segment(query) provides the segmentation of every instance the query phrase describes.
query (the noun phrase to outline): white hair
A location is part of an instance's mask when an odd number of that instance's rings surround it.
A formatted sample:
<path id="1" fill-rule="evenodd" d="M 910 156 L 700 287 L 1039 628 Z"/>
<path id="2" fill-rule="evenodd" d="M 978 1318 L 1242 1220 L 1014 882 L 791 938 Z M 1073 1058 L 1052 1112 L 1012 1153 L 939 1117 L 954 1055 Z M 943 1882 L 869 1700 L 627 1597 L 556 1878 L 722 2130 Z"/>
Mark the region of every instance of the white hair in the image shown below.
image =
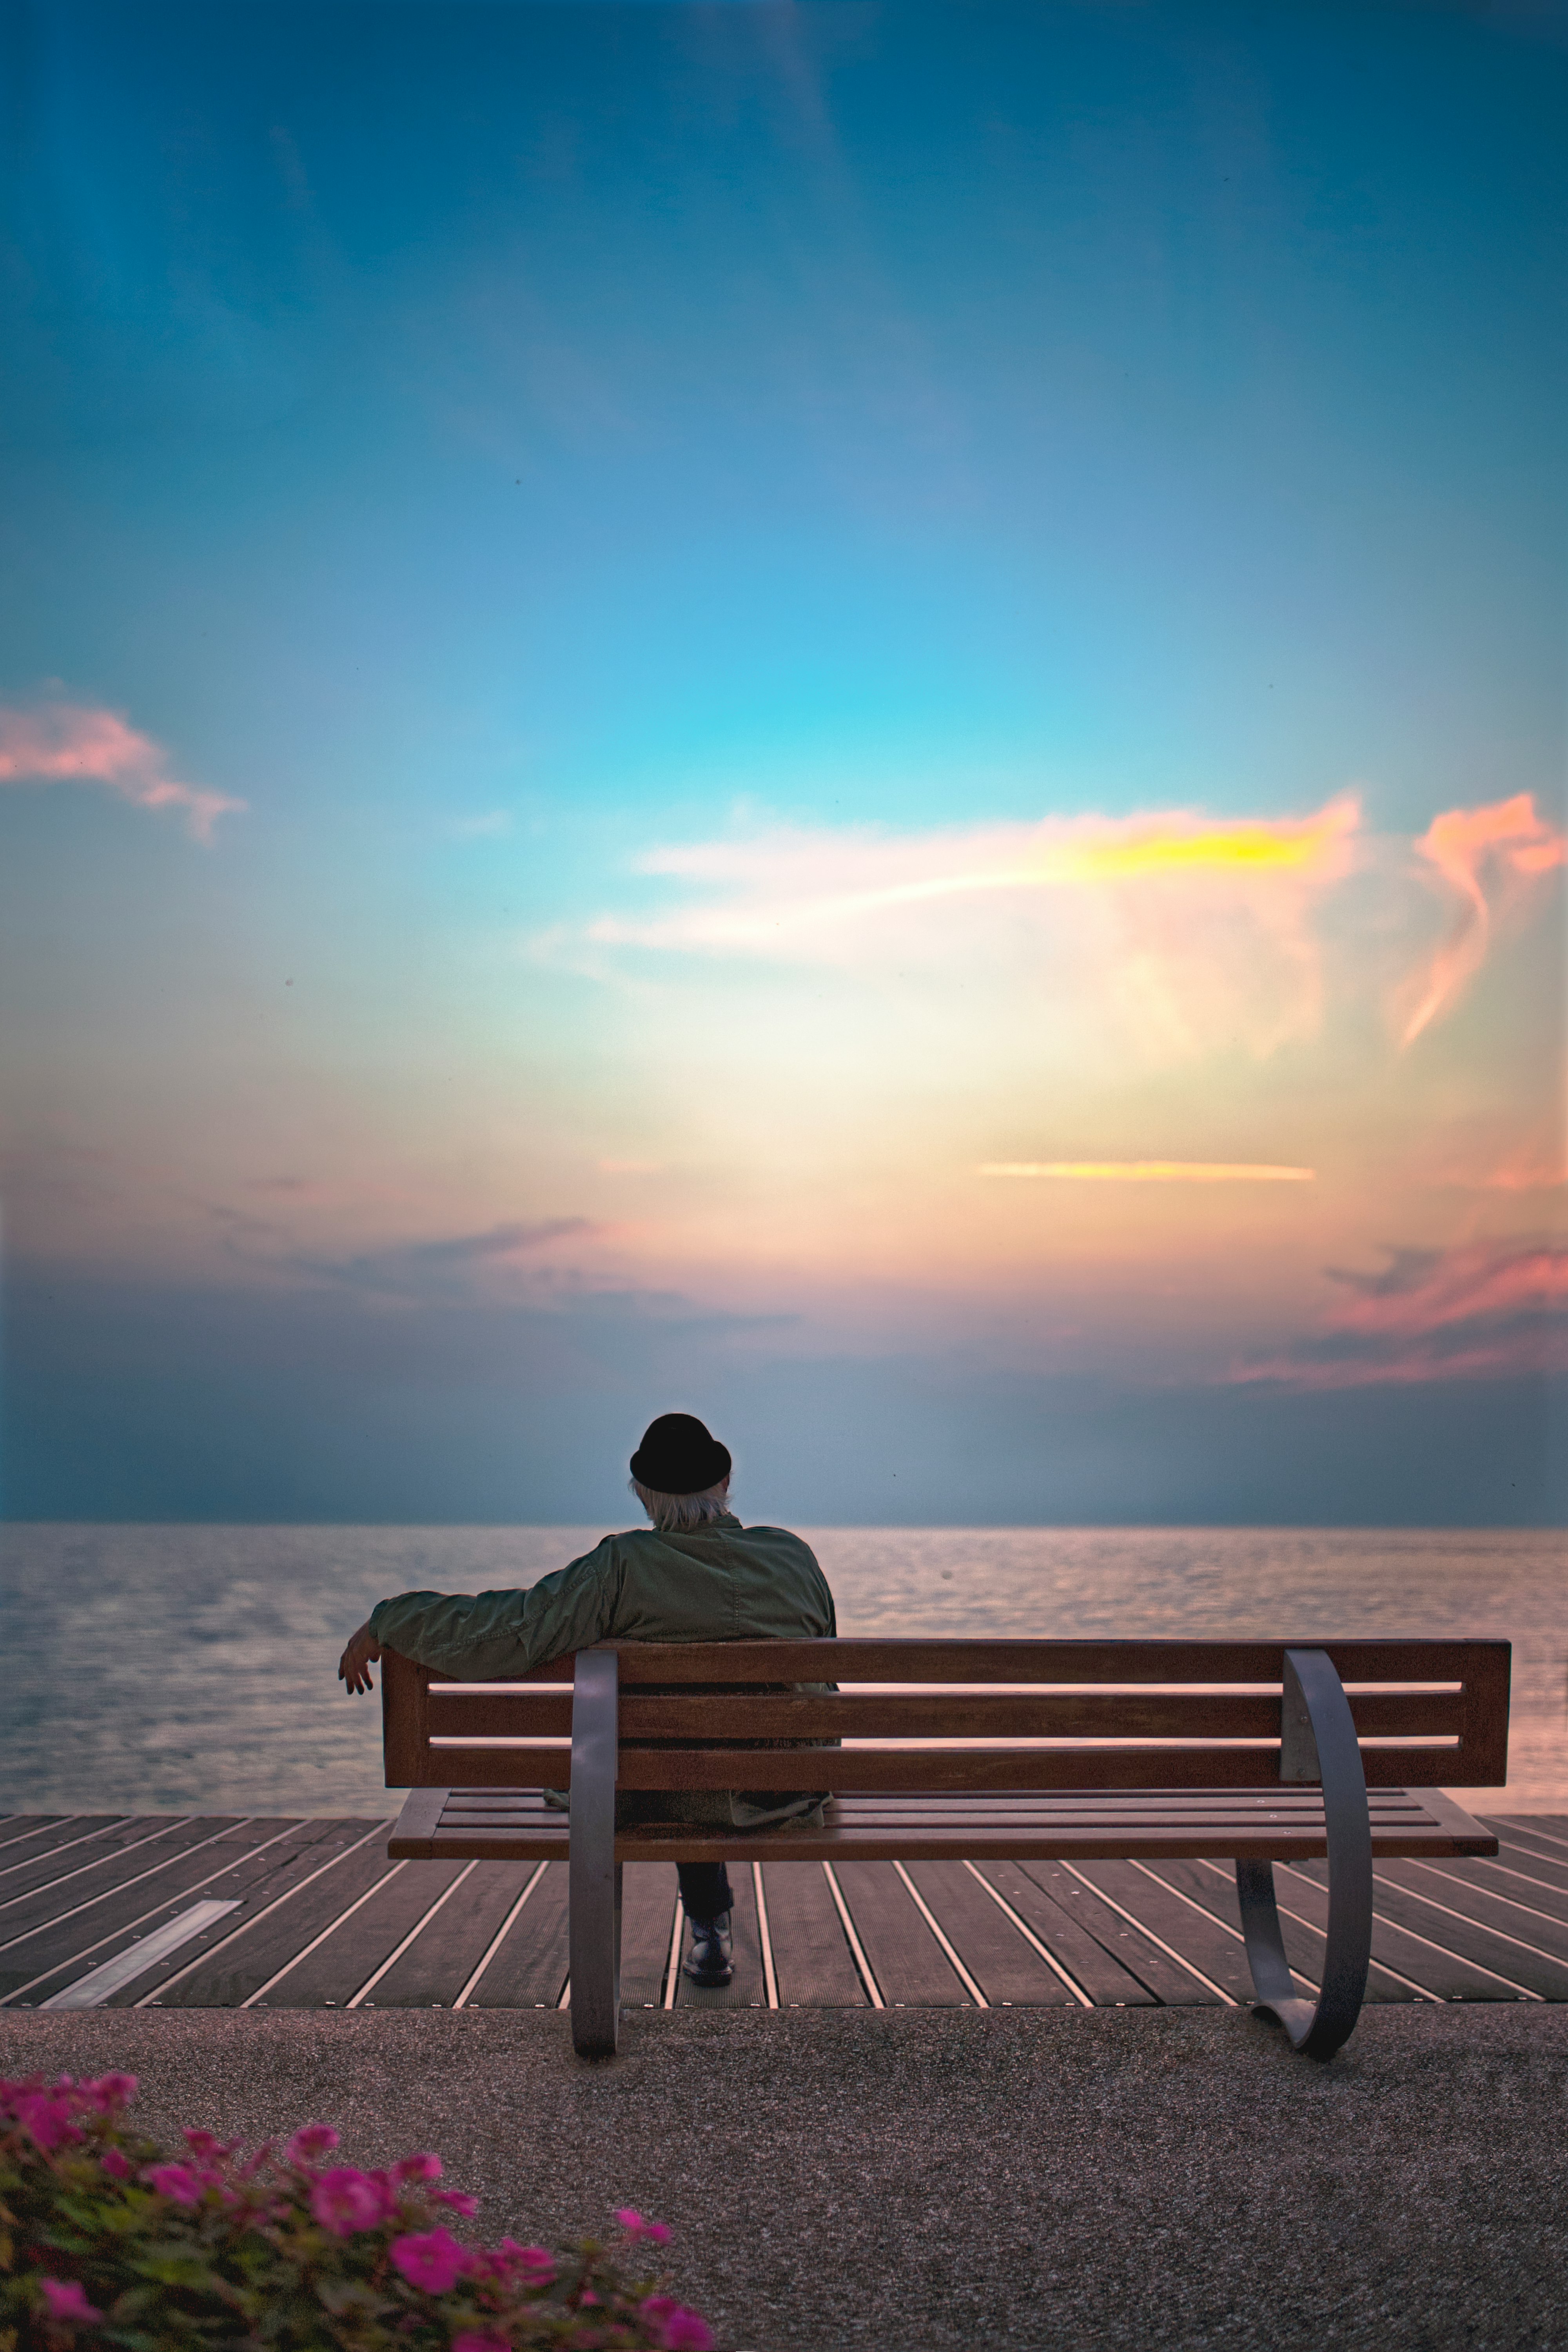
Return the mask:
<path id="1" fill-rule="evenodd" d="M 629 1482 L 631 1490 L 644 1507 L 657 1530 L 668 1533 L 689 1531 L 712 1523 L 729 1511 L 729 1473 L 723 1479 L 702 1492 L 679 1496 L 666 1494 L 647 1486 L 634 1477 Z"/>

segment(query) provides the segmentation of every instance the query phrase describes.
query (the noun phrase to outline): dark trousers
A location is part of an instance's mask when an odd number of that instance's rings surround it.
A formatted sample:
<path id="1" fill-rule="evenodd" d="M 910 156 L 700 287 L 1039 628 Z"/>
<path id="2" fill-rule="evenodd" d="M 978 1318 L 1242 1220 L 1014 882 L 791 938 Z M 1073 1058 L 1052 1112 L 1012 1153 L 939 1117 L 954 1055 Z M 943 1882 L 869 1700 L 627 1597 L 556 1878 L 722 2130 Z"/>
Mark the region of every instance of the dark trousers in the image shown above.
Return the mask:
<path id="1" fill-rule="evenodd" d="M 732 1895 L 725 1864 L 698 1863 L 678 1864 L 680 1898 L 689 1921 L 706 1924 L 732 1910 Z"/>

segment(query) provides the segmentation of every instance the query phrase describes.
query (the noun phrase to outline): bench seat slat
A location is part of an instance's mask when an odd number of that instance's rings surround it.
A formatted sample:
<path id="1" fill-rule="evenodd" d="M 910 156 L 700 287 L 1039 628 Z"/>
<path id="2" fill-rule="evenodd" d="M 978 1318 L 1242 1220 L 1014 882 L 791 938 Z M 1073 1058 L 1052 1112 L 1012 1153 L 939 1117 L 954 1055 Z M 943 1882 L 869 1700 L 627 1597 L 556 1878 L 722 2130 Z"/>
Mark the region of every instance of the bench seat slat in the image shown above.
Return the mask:
<path id="1" fill-rule="evenodd" d="M 973 1807 L 952 1798 L 927 1812 L 889 1819 L 876 1799 L 831 1801 L 825 1829 L 773 1828 L 752 1832 L 710 1831 L 684 1823 L 649 1824 L 616 1834 L 616 1856 L 620 1861 L 888 1859 L 1236 1858 L 1300 1860 L 1322 1857 L 1328 1850 L 1321 1804 L 1283 1803 L 1278 1819 L 1265 1819 L 1257 1808 L 1238 1810 L 1222 1795 L 1171 1816 L 1132 1798 L 1122 1807 L 1064 1797 L 1046 1805 L 1030 1797 L 1009 1805 L 992 1799 Z M 510 1808 L 478 1821 L 446 1804 L 433 1813 L 430 1800 L 445 1792 L 417 1791 L 387 1844 L 391 1858 L 562 1859 L 569 1848 L 569 1817 L 518 1791 Z M 1373 1791 L 1370 1801 L 1373 1853 L 1384 1859 L 1494 1854 L 1499 1841 L 1439 1790 Z"/>

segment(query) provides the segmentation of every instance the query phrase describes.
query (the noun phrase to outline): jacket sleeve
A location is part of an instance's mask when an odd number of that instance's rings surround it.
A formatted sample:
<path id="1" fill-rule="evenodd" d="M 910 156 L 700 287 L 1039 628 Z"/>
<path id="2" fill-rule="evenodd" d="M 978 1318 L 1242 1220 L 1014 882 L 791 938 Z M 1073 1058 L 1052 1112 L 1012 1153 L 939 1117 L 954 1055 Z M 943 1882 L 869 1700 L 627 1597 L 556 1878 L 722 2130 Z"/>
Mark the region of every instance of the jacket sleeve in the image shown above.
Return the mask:
<path id="1" fill-rule="evenodd" d="M 604 1638 L 609 1627 L 622 1576 L 613 1538 L 606 1538 L 591 1552 L 523 1590 L 498 1591 L 470 1596 L 414 1591 L 382 1601 L 372 1612 L 369 1626 L 377 1643 L 445 1674 L 469 1680 L 505 1679 Z"/>

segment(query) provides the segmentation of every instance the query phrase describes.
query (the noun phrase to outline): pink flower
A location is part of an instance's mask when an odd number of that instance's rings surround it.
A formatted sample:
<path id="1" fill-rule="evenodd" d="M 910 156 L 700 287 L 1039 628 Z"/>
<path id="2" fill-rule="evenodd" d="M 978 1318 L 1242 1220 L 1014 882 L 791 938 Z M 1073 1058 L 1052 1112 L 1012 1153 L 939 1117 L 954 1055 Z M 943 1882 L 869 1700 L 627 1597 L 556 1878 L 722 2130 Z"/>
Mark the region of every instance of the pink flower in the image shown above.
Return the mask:
<path id="1" fill-rule="evenodd" d="M 465 2251 L 444 2227 L 430 2231 L 405 2236 L 394 2242 L 390 2250 L 391 2261 L 408 2283 L 417 2289 L 437 2296 L 448 2292 L 466 2266 Z"/>
<path id="2" fill-rule="evenodd" d="M 645 2298 L 639 2307 L 640 2314 L 652 2325 L 660 2326 L 674 2312 L 680 2307 L 673 2296 L 657 2294 Z"/>
<path id="3" fill-rule="evenodd" d="M 134 2168 L 120 2148 L 111 2146 L 102 2152 L 100 2161 L 102 2168 L 110 2178 L 121 2181 L 133 2178 Z"/>
<path id="4" fill-rule="evenodd" d="M 669 2242 L 671 2232 L 668 2225 L 658 2221 L 647 2223 L 644 2235 L 655 2245 L 664 2245 Z"/>
<path id="5" fill-rule="evenodd" d="M 500 2252 L 527 2286 L 542 2286 L 552 2283 L 556 2274 L 554 2257 L 545 2249 L 536 2246 L 521 2247 L 510 2238 L 503 2239 Z"/>
<path id="6" fill-rule="evenodd" d="M 331 2126 L 320 2123 L 305 2126 L 294 2135 L 286 2150 L 286 2161 L 297 2166 L 305 2166 L 337 2148 L 340 2144 L 339 2135 Z"/>
<path id="7" fill-rule="evenodd" d="M 45 2154 L 68 2141 L 79 2140 L 81 2136 L 70 2120 L 70 2105 L 59 2096 L 51 2097 L 35 2091 L 16 2101 L 17 2120 Z"/>
<path id="8" fill-rule="evenodd" d="M 187 2167 L 173 2163 L 151 2168 L 144 2177 L 157 2193 L 182 2206 L 193 2208 L 200 2203 L 201 2185 L 195 2172 Z"/>
<path id="9" fill-rule="evenodd" d="M 138 2078 L 126 2073 L 110 2073 L 96 2079 L 84 2082 L 79 2087 L 81 2092 L 100 2112 L 107 2114 L 130 2103 L 135 2096 L 138 2087 Z"/>
<path id="10" fill-rule="evenodd" d="M 386 2195 L 381 2187 L 363 2173 L 353 2168 L 340 2167 L 326 2170 L 317 2180 L 312 2192 L 311 2211 L 316 2222 L 341 2237 L 374 2228 L 386 2217 Z"/>
<path id="11" fill-rule="evenodd" d="M 434 2153 L 416 2153 L 399 2160 L 392 2168 L 392 2179 L 400 2184 L 421 2181 L 432 2181 L 441 2178 L 444 2168 L 441 2158 Z"/>
<path id="12" fill-rule="evenodd" d="M 91 2325 L 101 2321 L 104 2315 L 88 2302 L 83 2285 L 78 2281 L 59 2281 L 45 2278 L 38 2281 L 48 2306 L 49 2318 L 56 2323 Z"/>
<path id="13" fill-rule="evenodd" d="M 450 2352 L 511 2352 L 508 2338 L 492 2332 L 480 2330 L 465 2330 L 452 2337 Z"/>
<path id="14" fill-rule="evenodd" d="M 662 2338 L 666 2352 L 710 2352 L 715 2341 L 710 2330 L 699 2313 L 687 2307 L 678 2305 L 663 2319 Z"/>
<path id="15" fill-rule="evenodd" d="M 431 2202 L 452 2210 L 465 2218 L 471 2218 L 478 2213 L 478 2200 L 467 2192 L 438 2190 L 433 2192 Z"/>
<path id="16" fill-rule="evenodd" d="M 635 2208 L 616 2209 L 615 2217 L 626 2232 L 634 2239 L 641 2236 L 646 2227 L 643 2216 Z"/>

